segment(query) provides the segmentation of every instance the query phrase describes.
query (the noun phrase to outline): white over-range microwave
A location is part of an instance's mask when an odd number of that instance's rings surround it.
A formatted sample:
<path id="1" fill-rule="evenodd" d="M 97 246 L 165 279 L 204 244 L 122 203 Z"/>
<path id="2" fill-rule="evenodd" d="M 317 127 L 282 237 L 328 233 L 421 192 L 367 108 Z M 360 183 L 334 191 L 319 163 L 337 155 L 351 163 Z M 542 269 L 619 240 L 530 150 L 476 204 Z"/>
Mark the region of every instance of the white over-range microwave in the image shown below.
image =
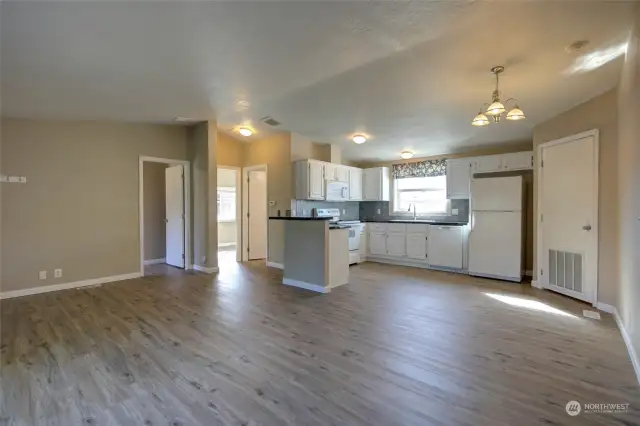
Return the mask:
<path id="1" fill-rule="evenodd" d="M 349 201 L 349 186 L 347 182 L 333 181 L 327 180 L 326 182 L 325 199 L 328 201 Z"/>

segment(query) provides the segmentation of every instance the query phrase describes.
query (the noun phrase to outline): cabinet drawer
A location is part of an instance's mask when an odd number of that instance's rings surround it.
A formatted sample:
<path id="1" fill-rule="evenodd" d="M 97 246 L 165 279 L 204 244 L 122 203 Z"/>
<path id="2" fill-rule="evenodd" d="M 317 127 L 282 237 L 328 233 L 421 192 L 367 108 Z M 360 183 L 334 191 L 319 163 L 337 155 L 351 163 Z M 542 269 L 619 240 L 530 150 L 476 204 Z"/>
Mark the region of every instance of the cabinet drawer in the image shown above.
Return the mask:
<path id="1" fill-rule="evenodd" d="M 422 234 L 428 234 L 429 230 L 429 224 L 406 224 L 406 233 L 409 234 L 419 233 Z"/>
<path id="2" fill-rule="evenodd" d="M 387 224 L 387 232 L 390 233 L 405 233 L 406 231 L 406 225 L 402 223 L 391 223 Z"/>
<path id="3" fill-rule="evenodd" d="M 387 230 L 387 224 L 385 223 L 370 223 L 366 225 L 370 233 L 385 233 Z"/>

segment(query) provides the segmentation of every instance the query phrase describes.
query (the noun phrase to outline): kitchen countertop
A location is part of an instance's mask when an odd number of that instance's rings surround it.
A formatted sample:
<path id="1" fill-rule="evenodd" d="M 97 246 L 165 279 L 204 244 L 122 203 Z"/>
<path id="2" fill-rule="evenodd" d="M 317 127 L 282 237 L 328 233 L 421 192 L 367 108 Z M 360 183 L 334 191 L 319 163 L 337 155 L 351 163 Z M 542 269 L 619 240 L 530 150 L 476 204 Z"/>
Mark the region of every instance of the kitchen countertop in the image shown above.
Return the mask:
<path id="1" fill-rule="evenodd" d="M 428 220 L 396 219 L 388 219 L 386 220 L 365 220 L 362 222 L 369 223 L 396 223 L 419 224 L 437 225 L 456 226 L 464 226 L 468 224 L 467 222 L 456 222 L 446 221 Z"/>

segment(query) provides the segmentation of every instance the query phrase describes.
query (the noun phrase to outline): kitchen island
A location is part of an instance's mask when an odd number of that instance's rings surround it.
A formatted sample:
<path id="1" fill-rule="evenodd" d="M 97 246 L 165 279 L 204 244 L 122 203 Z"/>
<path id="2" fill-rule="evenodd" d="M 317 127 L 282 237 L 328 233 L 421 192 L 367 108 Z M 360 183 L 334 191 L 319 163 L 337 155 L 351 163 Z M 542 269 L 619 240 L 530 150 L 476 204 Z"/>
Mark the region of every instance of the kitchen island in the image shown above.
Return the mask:
<path id="1" fill-rule="evenodd" d="M 347 283 L 349 279 L 349 265 L 348 228 L 330 226 L 329 218 L 305 217 L 270 217 L 269 220 L 280 220 L 284 222 L 283 284 L 327 294 L 333 288 Z"/>

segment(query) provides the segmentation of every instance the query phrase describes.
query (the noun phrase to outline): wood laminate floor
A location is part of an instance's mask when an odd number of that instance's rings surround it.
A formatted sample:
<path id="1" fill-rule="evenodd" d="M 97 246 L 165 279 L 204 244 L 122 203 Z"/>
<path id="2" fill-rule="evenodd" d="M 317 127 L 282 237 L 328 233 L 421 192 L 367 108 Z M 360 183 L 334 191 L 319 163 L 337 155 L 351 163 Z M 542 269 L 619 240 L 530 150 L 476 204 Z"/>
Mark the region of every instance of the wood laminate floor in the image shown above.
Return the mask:
<path id="1" fill-rule="evenodd" d="M 433 271 L 369 263 L 351 267 L 351 282 L 323 296 L 280 284 L 282 273 L 257 262 L 241 264 L 225 261 L 218 276 L 184 272 L 158 264 L 146 278 L 1 301 L 0 425 L 354 425 L 636 425 L 640 420 L 640 392 L 623 341 L 610 315 L 599 321 L 582 317 L 583 304 L 554 294 L 517 285 Z M 565 404 L 572 399 L 584 403 L 630 403 L 628 413 L 566 415 Z M 539 301 L 538 309 L 556 308 L 554 312 L 509 304 L 524 300 Z M 512 297 L 500 301 L 487 294 Z"/>

